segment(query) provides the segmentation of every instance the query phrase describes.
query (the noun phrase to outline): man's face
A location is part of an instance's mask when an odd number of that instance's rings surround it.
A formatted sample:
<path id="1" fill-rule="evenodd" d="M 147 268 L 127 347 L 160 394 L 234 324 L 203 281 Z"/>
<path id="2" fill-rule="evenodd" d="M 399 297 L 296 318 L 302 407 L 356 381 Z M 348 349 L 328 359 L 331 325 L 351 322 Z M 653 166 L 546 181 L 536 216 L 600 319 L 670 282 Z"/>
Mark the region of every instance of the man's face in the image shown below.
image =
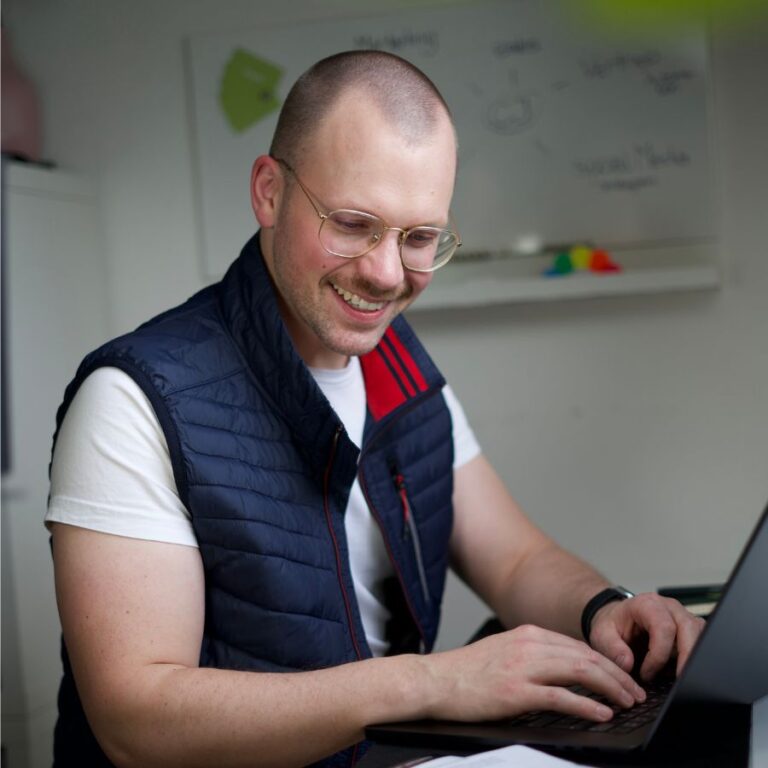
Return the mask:
<path id="1" fill-rule="evenodd" d="M 271 248 L 265 249 L 265 257 L 279 293 L 282 314 L 298 352 L 308 365 L 323 368 L 344 367 L 349 356 L 368 353 L 377 343 L 392 320 L 425 289 L 433 275 L 408 271 L 401 264 L 397 232 L 388 230 L 376 248 L 360 258 L 346 259 L 326 253 L 318 239 L 320 220 L 307 197 L 287 171 L 282 171 L 287 186 L 277 212 Z M 418 145 L 409 144 L 382 116 L 369 100 L 344 96 L 319 127 L 304 162 L 295 171 L 316 198 L 322 212 L 346 207 L 379 215 L 389 225 L 407 229 L 419 225 L 449 226 L 448 216 L 455 175 L 456 151 L 454 133 L 446 115 L 437 128 Z"/>

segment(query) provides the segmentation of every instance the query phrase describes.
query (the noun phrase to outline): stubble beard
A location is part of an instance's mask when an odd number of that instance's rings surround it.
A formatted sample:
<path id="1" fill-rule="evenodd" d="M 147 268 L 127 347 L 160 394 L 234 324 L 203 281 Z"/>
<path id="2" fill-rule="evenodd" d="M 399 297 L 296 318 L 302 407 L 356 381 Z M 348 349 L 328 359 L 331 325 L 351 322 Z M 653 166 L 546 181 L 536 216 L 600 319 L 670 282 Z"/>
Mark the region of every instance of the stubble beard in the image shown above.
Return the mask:
<path id="1" fill-rule="evenodd" d="M 410 304 L 414 289 L 408 284 L 399 291 L 384 293 L 363 281 L 354 281 L 354 285 L 343 285 L 346 289 L 375 299 L 399 304 L 397 311 L 379 325 L 365 330 L 344 327 L 342 323 L 333 317 L 333 303 L 338 299 L 328 277 L 324 277 L 318 286 L 306 283 L 302 278 L 298 259 L 284 249 L 282 239 L 276 233 L 273 243 L 273 278 L 282 310 L 284 321 L 299 351 L 305 348 L 303 342 L 308 341 L 310 347 L 320 345 L 327 351 L 348 357 L 361 356 L 371 351 L 378 343 L 391 322 Z M 325 297 L 326 290 L 335 295 Z"/>

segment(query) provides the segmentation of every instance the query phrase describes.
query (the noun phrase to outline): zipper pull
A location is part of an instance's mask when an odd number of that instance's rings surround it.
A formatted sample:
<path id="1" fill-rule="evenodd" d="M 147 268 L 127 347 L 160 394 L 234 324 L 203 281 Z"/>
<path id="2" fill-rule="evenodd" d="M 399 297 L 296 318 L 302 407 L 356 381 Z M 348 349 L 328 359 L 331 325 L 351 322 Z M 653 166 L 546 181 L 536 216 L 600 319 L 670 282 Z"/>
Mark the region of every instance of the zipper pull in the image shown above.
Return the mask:
<path id="1" fill-rule="evenodd" d="M 395 486 L 401 502 L 404 526 L 404 538 L 409 538 L 410 530 L 412 523 L 410 506 L 407 495 L 404 478 L 401 474 L 397 473 L 394 476 Z"/>
<path id="2" fill-rule="evenodd" d="M 404 523 L 403 534 L 403 540 L 412 542 L 414 556 L 416 561 L 417 571 L 426 604 L 431 602 L 422 555 L 419 534 L 412 513 L 403 475 L 397 472 L 395 467 L 392 467 L 394 483 L 401 502 Z"/>
<path id="3" fill-rule="evenodd" d="M 324 494 L 328 493 L 330 473 L 335 459 L 339 439 L 344 429 L 341 424 L 337 424 L 331 443 L 328 460 L 323 477 L 323 484 Z"/>

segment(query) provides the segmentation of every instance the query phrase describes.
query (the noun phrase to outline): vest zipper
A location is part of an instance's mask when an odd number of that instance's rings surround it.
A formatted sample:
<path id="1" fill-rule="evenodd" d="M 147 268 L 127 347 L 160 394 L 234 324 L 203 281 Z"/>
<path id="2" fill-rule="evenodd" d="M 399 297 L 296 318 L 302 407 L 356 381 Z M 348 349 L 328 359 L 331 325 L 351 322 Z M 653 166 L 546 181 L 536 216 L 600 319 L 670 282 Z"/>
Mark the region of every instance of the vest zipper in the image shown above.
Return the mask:
<path id="1" fill-rule="evenodd" d="M 410 540 L 414 553 L 420 582 L 426 604 L 431 604 L 431 598 L 429 592 L 418 530 L 414 520 L 410 503 L 408 497 L 404 477 L 393 467 L 393 476 L 396 488 L 401 502 L 404 521 L 403 537 L 406 541 Z"/>
<path id="2" fill-rule="evenodd" d="M 332 443 L 331 451 L 324 475 L 323 482 L 323 492 L 324 510 L 327 524 L 334 548 L 337 570 L 337 574 L 346 612 L 351 639 L 358 659 L 362 659 L 363 655 L 357 639 L 350 601 L 344 583 L 341 557 L 337 538 L 334 531 L 330 509 L 329 494 L 330 476 L 337 449 L 339 438 L 344 428 L 339 424 L 336 428 Z"/>
<path id="3" fill-rule="evenodd" d="M 388 542 L 385 527 L 378 512 L 373 504 L 368 491 L 364 474 L 361 469 L 358 475 L 361 488 L 369 508 L 380 528 L 389 557 L 399 580 L 410 615 L 419 634 L 419 653 L 424 654 L 428 651 L 425 635 L 421 623 L 413 606 L 402 574 Z M 358 459 L 358 467 L 362 465 L 364 457 L 392 425 L 395 421 L 391 421 L 384 429 L 380 429 L 372 439 L 365 443 Z M 406 413 L 433 396 L 439 394 L 440 389 L 432 389 L 412 400 L 407 406 L 402 406 L 400 410 L 402 414 Z M 422 564 L 420 571 L 420 578 L 427 602 L 432 602 L 428 592 Z M 415 540 L 418 542 L 418 532 Z M 419 547 L 419 559 L 421 554 Z M 394 471 L 395 467 L 390 467 Z"/>
<path id="4" fill-rule="evenodd" d="M 426 640 L 423 630 L 406 588 L 404 579 L 396 559 L 393 554 L 385 532 L 385 527 L 378 512 L 373 504 L 369 494 L 364 474 L 360 472 L 359 477 L 360 485 L 369 508 L 381 531 L 390 560 L 394 568 L 401 586 L 406 604 L 419 635 L 419 653 L 423 654 L 427 652 Z"/>

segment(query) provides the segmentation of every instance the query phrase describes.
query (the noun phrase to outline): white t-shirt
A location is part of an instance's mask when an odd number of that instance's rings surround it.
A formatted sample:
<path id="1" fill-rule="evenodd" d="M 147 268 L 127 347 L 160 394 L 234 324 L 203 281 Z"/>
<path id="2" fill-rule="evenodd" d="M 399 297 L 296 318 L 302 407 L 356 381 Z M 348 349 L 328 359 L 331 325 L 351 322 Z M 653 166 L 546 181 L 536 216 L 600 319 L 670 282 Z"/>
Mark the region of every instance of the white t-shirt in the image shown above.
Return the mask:
<path id="1" fill-rule="evenodd" d="M 60 430 L 51 467 L 51 492 L 45 523 L 59 522 L 121 536 L 198 547 L 190 515 L 178 495 L 166 441 L 152 406 L 140 387 L 123 371 L 104 366 L 87 377 L 74 397 Z M 374 656 L 387 652 L 384 631 L 389 616 L 380 590 L 384 581 L 393 571 L 379 530 L 368 509 L 357 479 L 352 486 L 345 517 L 351 569 L 366 636 Z M 314 378 L 345 426 L 350 439 L 360 448 L 366 413 L 364 382 L 359 360 L 353 357 L 349 366 L 339 370 L 311 370 Z M 453 420 L 454 468 L 460 467 L 480 453 L 480 448 L 455 395 L 448 386 L 443 392 Z"/>

